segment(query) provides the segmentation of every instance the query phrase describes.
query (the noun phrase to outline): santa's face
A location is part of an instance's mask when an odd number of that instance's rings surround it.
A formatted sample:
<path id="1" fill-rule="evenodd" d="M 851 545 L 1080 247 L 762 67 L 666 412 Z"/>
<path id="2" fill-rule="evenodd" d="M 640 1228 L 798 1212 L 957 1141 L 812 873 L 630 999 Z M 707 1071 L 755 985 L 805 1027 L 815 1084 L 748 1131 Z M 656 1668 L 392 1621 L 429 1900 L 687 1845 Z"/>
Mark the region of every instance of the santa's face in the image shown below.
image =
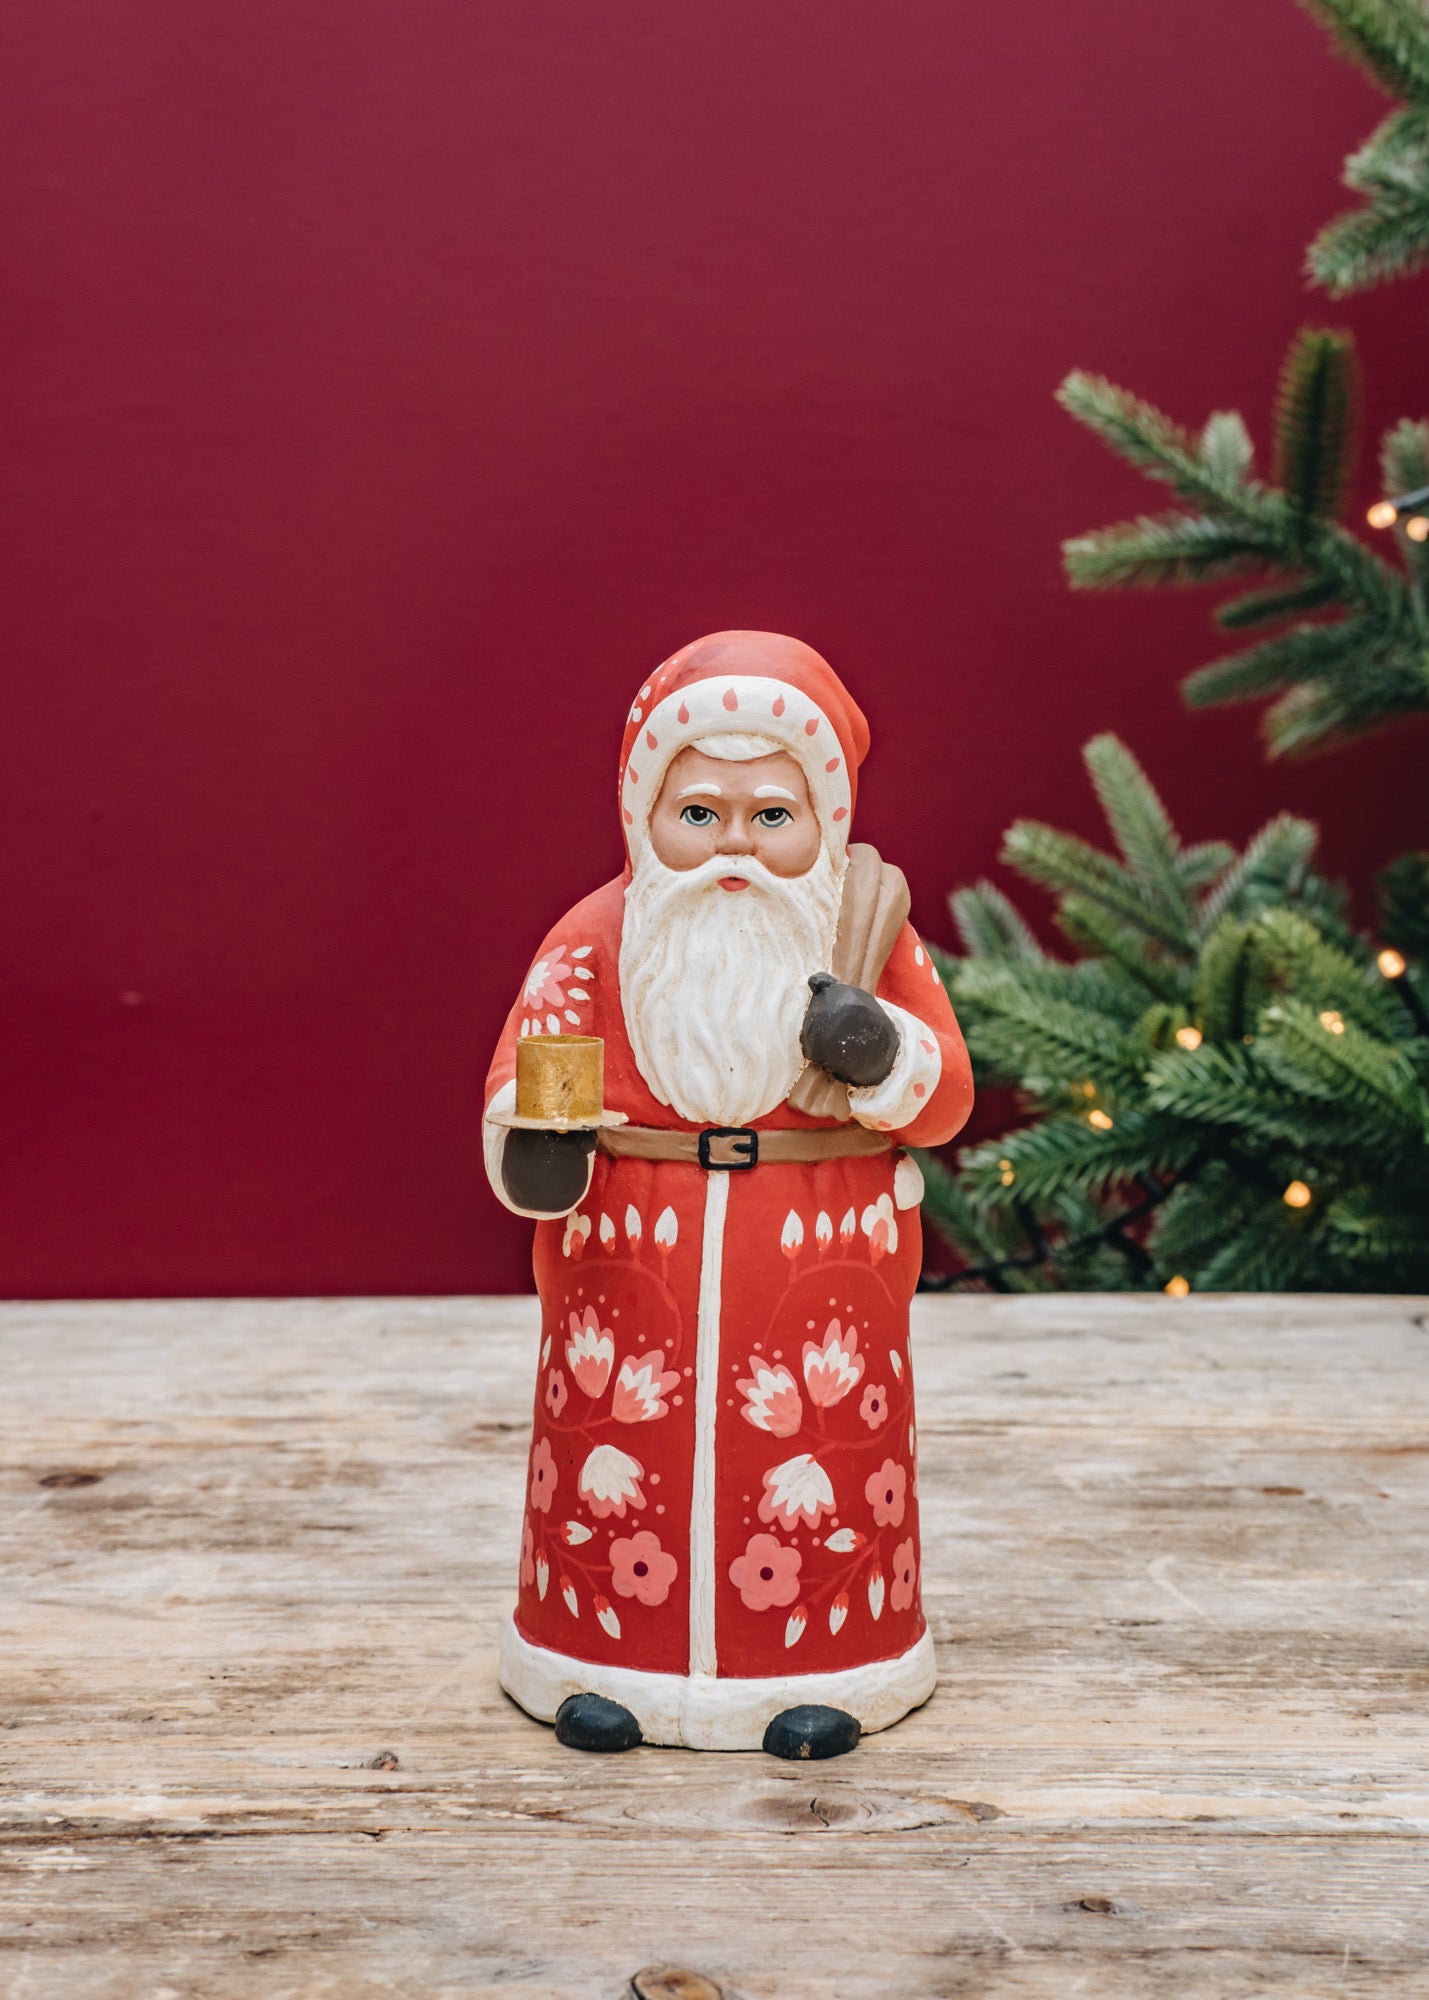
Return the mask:
<path id="1" fill-rule="evenodd" d="M 844 868 L 827 846 L 798 760 L 770 744 L 768 755 L 714 756 L 694 745 L 681 750 L 668 768 L 627 888 L 620 954 L 621 1000 L 637 1065 L 657 1098 L 691 1120 L 737 1127 L 781 1104 L 803 1065 L 799 1034 L 813 973 L 829 970 Z"/>
<path id="2" fill-rule="evenodd" d="M 751 761 L 734 762 L 711 757 L 695 746 L 687 746 L 671 761 L 649 823 L 649 839 L 658 859 L 669 869 L 690 870 L 719 855 L 734 863 L 751 854 L 773 874 L 787 878 L 805 875 L 818 858 L 822 838 L 802 768 L 792 756 L 782 750 Z M 735 893 L 748 887 L 748 878 L 735 872 L 719 879 L 721 889 Z"/>

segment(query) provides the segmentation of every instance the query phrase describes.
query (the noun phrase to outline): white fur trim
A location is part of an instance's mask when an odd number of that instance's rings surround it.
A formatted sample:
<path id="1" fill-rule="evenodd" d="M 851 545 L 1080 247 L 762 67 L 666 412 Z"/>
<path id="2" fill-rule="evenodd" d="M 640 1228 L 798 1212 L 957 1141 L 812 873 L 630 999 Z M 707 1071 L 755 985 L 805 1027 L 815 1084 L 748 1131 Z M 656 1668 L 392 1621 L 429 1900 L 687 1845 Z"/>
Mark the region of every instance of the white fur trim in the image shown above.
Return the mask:
<path id="1" fill-rule="evenodd" d="M 715 1531 L 716 1467 L 715 1440 L 720 1374 L 719 1367 L 722 1300 L 722 1264 L 730 1175 L 722 1172 L 707 1173 L 697 1324 L 695 1390 L 695 1439 L 692 1478 L 690 1541 L 690 1618 L 689 1657 L 692 1674 L 713 1675 L 716 1665 L 715 1612 Z"/>
<path id="2" fill-rule="evenodd" d="M 929 1103 L 941 1077 L 941 1052 L 934 1032 L 909 1012 L 885 1001 L 878 1002 L 894 1021 L 899 1035 L 899 1053 L 890 1074 L 878 1085 L 848 1090 L 850 1107 L 856 1120 L 873 1129 L 898 1130 L 910 1124 Z"/>
<path id="3" fill-rule="evenodd" d="M 623 822 L 631 854 L 645 840 L 647 824 L 667 766 L 678 752 L 701 738 L 736 733 L 767 737 L 796 758 L 803 769 L 825 842 L 840 862 L 848 841 L 851 789 L 844 749 L 830 720 L 814 701 L 790 685 L 766 676 L 711 677 L 670 693 L 644 717 L 620 787 Z"/>
<path id="4" fill-rule="evenodd" d="M 593 1151 L 587 1163 L 586 1181 L 579 1198 L 564 1211 L 537 1211 L 517 1207 L 510 1199 L 505 1188 L 501 1171 L 505 1145 L 511 1128 L 494 1122 L 491 1113 L 512 1113 L 515 1105 L 516 1087 L 513 1079 L 494 1093 L 483 1119 L 483 1154 L 488 1180 L 499 1201 L 512 1213 L 535 1220 L 544 1220 L 571 1213 L 579 1207 L 589 1189 L 595 1158 Z"/>
<path id="5" fill-rule="evenodd" d="M 500 1646 L 500 1677 L 503 1688 L 533 1717 L 551 1723 L 562 1702 L 573 1693 L 592 1692 L 623 1704 L 636 1717 L 646 1743 L 728 1751 L 760 1749 L 767 1724 L 784 1709 L 805 1703 L 832 1706 L 857 1717 L 865 1734 L 887 1728 L 927 1700 L 935 1688 L 937 1676 L 932 1637 L 927 1631 L 905 1654 L 833 1672 L 753 1678 L 656 1673 L 586 1662 L 532 1645 L 508 1621 Z"/>

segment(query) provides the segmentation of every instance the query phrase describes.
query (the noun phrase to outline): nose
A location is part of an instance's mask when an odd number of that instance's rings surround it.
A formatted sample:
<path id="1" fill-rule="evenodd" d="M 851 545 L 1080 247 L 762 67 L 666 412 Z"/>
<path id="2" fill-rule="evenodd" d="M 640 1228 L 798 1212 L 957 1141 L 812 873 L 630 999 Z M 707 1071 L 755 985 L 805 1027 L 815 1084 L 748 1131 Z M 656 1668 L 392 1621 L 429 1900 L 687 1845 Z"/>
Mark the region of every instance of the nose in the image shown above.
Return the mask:
<path id="1" fill-rule="evenodd" d="M 746 855 L 754 852 L 753 830 L 743 813 L 735 812 L 721 823 L 715 849 L 719 854 L 735 855 Z"/>

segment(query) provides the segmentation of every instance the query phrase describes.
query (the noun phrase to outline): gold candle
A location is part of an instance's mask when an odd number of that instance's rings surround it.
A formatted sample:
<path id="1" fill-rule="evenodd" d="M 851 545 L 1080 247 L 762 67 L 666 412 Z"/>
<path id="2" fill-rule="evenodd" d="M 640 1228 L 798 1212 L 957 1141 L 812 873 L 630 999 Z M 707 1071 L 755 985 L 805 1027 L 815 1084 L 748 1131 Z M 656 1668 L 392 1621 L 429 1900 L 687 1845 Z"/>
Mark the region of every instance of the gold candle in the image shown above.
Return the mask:
<path id="1" fill-rule="evenodd" d="M 546 1035 L 519 1039 L 516 1051 L 516 1114 L 519 1118 L 544 1120 L 574 1126 L 593 1124 L 599 1119 L 603 1106 L 603 1041 L 600 1037 Z"/>

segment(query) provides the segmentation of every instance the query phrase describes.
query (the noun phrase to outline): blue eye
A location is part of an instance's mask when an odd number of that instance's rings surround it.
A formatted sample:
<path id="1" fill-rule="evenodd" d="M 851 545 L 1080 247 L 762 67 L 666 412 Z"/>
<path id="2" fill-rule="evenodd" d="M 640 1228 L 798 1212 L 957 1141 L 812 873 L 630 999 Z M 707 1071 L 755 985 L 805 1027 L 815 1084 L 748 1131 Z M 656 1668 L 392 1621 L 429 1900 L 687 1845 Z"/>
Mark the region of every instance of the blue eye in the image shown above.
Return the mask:
<path id="1" fill-rule="evenodd" d="M 694 827 L 706 827 L 715 821 L 716 816 L 712 809 L 703 805 L 692 803 L 682 809 L 680 817 L 683 822 Z"/>
<path id="2" fill-rule="evenodd" d="M 776 829 L 792 823 L 792 816 L 786 807 L 772 806 L 762 810 L 756 814 L 756 822 L 769 829 Z"/>

